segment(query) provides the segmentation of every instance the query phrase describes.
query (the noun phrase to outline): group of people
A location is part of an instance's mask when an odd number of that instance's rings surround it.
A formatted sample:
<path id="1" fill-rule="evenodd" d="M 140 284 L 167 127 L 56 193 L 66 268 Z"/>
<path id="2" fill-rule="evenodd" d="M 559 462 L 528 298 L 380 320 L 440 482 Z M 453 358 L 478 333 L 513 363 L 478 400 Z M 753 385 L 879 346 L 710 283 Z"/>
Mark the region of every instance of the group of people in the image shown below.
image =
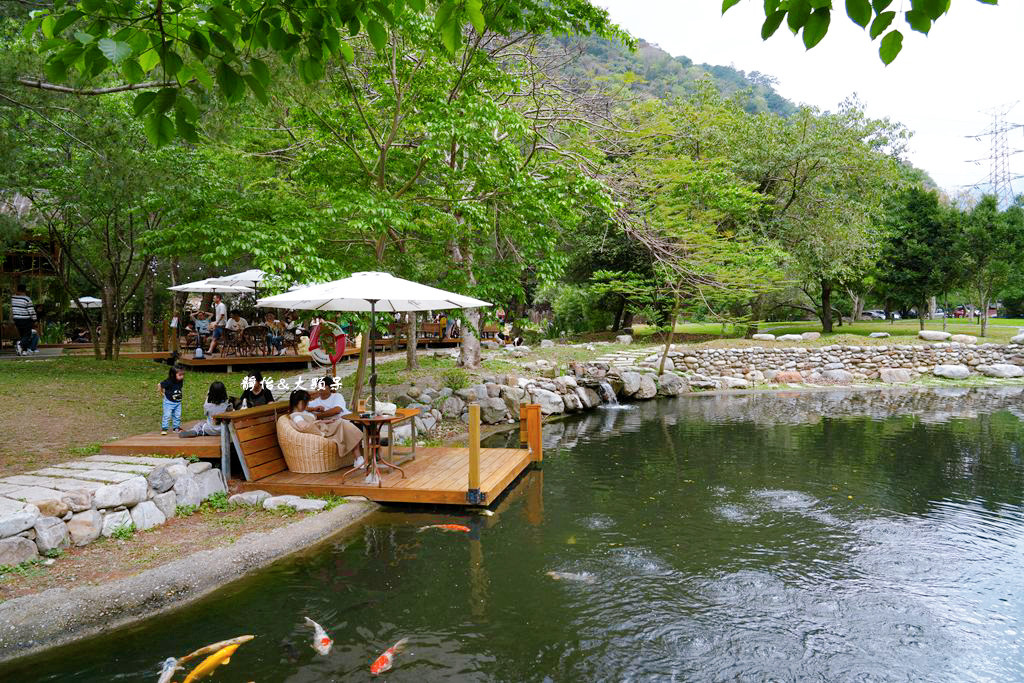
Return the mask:
<path id="1" fill-rule="evenodd" d="M 257 370 L 248 376 L 245 389 L 237 399 L 230 397 L 223 382 L 215 381 L 210 384 L 203 407 L 204 419 L 185 431 L 181 427 L 181 412 L 184 393 L 185 369 L 179 366 L 169 368 L 167 377 L 157 385 L 162 401 L 161 434 L 166 435 L 171 428 L 181 438 L 221 435 L 223 426 L 215 416 L 231 411 L 266 405 L 275 401 L 272 390 L 264 384 L 262 373 Z M 289 415 L 295 428 L 299 431 L 318 434 L 337 443 L 339 455 L 343 457 L 352 452 L 355 468 L 365 463 L 362 451 L 362 431 L 352 423 L 342 417 L 349 412 L 343 394 L 336 390 L 340 384 L 337 379 L 328 374 L 309 391 L 296 389 L 289 395 Z"/>
<path id="2" fill-rule="evenodd" d="M 240 333 L 251 326 L 238 309 L 228 309 L 220 294 L 213 294 L 214 313 L 201 310 L 190 312 L 190 322 L 186 325 L 185 332 L 195 335 L 196 349 L 201 350 L 205 347 L 205 355 L 212 355 L 224 342 L 225 332 Z M 285 333 L 290 332 L 298 337 L 306 332 L 294 314 L 290 312 L 286 315 L 284 321 L 278 320 L 274 313 L 267 311 L 261 326 L 266 328 L 264 343 L 267 355 L 285 355 Z"/>

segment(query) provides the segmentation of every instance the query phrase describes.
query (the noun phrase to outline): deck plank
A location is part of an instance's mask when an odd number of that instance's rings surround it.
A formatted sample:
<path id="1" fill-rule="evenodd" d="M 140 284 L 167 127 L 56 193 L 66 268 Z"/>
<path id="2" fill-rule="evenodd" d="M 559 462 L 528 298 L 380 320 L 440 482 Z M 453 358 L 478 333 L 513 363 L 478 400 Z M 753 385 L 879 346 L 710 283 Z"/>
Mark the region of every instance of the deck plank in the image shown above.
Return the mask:
<path id="1" fill-rule="evenodd" d="M 215 436 L 203 436 L 186 439 L 179 438 L 177 434 L 173 432 L 162 436 L 158 431 L 124 438 L 101 445 L 100 452 L 104 454 L 117 455 L 158 455 L 193 456 L 200 458 L 220 458 L 220 438 Z"/>

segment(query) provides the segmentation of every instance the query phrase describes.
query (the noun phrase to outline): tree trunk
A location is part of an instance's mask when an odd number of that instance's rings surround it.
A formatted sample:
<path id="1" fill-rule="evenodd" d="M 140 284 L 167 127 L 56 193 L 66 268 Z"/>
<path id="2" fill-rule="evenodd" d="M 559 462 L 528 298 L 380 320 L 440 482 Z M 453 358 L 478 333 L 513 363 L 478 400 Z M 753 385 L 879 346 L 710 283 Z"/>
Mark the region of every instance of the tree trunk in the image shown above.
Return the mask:
<path id="1" fill-rule="evenodd" d="M 187 299 L 187 293 L 181 292 L 175 292 L 172 301 L 172 309 L 170 313 L 171 317 L 175 316 L 179 316 L 179 325 L 184 324 L 184 319 L 183 315 L 184 309 L 184 305 Z M 170 269 L 172 287 L 183 283 L 180 276 L 180 266 L 179 262 L 176 258 L 171 260 Z M 204 296 L 204 300 L 206 307 L 202 310 L 208 310 L 209 305 L 212 300 L 212 293 L 208 302 Z M 168 351 L 173 350 L 168 348 L 163 350 Z"/>
<path id="2" fill-rule="evenodd" d="M 821 313 L 820 317 L 824 333 L 830 333 L 833 331 L 832 318 L 832 307 L 831 303 L 832 285 L 830 281 L 822 279 L 820 284 L 821 286 Z"/>
<path id="3" fill-rule="evenodd" d="M 141 335 L 141 351 L 145 352 L 149 352 L 153 351 L 153 343 L 154 293 L 155 275 L 152 268 L 147 266 L 144 282 L 143 316 Z M 183 323 L 179 319 L 179 326 Z"/>
<path id="4" fill-rule="evenodd" d="M 407 362 L 406 369 L 410 371 L 419 367 L 417 353 L 417 312 L 407 312 L 407 324 L 406 333 L 407 337 L 406 360 Z"/>
<path id="5" fill-rule="evenodd" d="M 625 296 L 621 296 L 619 305 L 617 309 L 612 327 L 613 331 L 617 331 L 621 329 L 621 325 L 625 311 L 627 301 Z"/>
<path id="6" fill-rule="evenodd" d="M 918 306 L 918 312 L 919 330 L 925 330 L 925 306 Z"/>
<path id="7" fill-rule="evenodd" d="M 115 328 L 114 319 L 116 315 L 114 300 L 114 293 L 113 289 L 109 284 L 105 284 L 103 291 L 102 316 L 101 322 L 103 341 L 103 356 L 105 360 L 112 360 L 114 355 L 114 340 Z"/>
<path id="8" fill-rule="evenodd" d="M 367 362 L 367 354 L 369 346 L 369 328 L 363 332 L 355 377 L 353 391 L 350 404 L 352 411 L 358 411 L 358 402 L 361 397 L 365 375 L 365 371 Z"/>
<path id="9" fill-rule="evenodd" d="M 981 308 L 979 312 L 981 317 L 980 324 L 981 326 L 980 337 L 987 337 L 988 317 L 988 313 L 989 301 L 986 296 L 983 296 L 981 300 Z"/>
<path id="10" fill-rule="evenodd" d="M 762 319 L 764 313 L 763 306 L 763 297 L 757 296 L 750 302 L 751 320 L 747 327 L 745 338 L 750 339 L 752 335 L 758 333 L 759 327 L 759 323 Z"/>
<path id="11" fill-rule="evenodd" d="M 677 294 L 674 299 L 672 312 L 669 321 L 669 328 L 666 337 L 666 341 L 664 351 L 659 366 L 659 376 L 664 374 L 666 361 L 671 348 L 674 332 L 675 322 L 680 303 L 680 299 Z"/>
<path id="12" fill-rule="evenodd" d="M 480 314 L 479 309 L 464 309 L 466 321 L 462 328 L 462 339 L 460 355 L 457 362 L 457 366 L 469 369 L 478 369 L 481 362 L 481 350 L 478 332 L 480 325 Z"/>

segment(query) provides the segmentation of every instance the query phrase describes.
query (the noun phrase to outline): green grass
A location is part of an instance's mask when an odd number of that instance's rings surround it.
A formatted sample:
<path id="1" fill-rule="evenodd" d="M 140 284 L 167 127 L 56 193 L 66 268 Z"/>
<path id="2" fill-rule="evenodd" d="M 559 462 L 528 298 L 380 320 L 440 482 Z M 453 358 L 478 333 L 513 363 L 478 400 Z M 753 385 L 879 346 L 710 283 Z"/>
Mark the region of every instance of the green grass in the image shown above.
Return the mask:
<path id="1" fill-rule="evenodd" d="M 899 336 L 916 337 L 920 328 L 918 321 L 914 320 L 886 321 L 861 321 L 851 324 L 845 324 L 841 327 L 833 326 L 833 334 L 849 334 L 866 336 L 872 332 L 887 332 L 894 337 Z M 1007 319 L 990 320 L 986 338 L 980 338 L 980 325 L 957 322 L 949 318 L 945 330 L 954 334 L 968 334 L 976 336 L 981 340 L 1004 344 L 1017 334 L 1017 327 L 1012 324 L 1003 324 Z M 758 327 L 763 331 L 778 335 L 788 333 L 796 334 L 809 331 L 821 332 L 821 324 L 813 322 L 792 322 L 790 323 L 763 323 Z M 943 330 L 942 320 L 926 321 L 925 330 Z"/>
<path id="2" fill-rule="evenodd" d="M 332 494 L 328 495 L 320 495 L 310 494 L 304 497 L 310 499 L 316 499 L 325 500 L 327 504 L 323 511 L 329 511 L 347 502 L 346 498 Z"/>
<path id="3" fill-rule="evenodd" d="M 135 532 L 135 527 L 133 523 L 126 523 L 114 529 L 110 536 L 113 538 L 119 540 L 127 540 L 131 539 Z"/>

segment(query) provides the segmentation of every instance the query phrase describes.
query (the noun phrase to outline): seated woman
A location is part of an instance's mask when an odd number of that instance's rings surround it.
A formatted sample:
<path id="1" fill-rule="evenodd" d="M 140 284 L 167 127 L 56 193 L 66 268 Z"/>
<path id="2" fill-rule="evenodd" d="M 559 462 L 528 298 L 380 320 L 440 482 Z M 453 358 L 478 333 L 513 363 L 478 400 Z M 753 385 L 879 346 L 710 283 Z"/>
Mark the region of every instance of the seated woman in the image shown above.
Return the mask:
<path id="1" fill-rule="evenodd" d="M 259 370 L 254 370 L 250 376 L 251 386 L 244 391 L 239 399 L 239 405 L 244 409 L 268 404 L 275 400 L 273 395 L 269 388 L 264 385 L 262 374 Z"/>
<path id="2" fill-rule="evenodd" d="M 292 391 L 289 398 L 289 416 L 296 430 L 305 433 L 317 434 L 337 444 L 339 457 L 344 457 L 351 452 L 355 455 L 354 468 L 360 468 L 364 462 L 362 450 L 362 432 L 350 422 L 340 418 L 333 420 L 320 420 L 309 408 L 310 394 L 306 391 L 301 389 Z"/>
<path id="3" fill-rule="evenodd" d="M 266 349 L 268 354 L 284 355 L 284 343 L 283 336 L 285 329 L 284 324 L 276 319 L 275 314 L 268 311 L 265 315 L 265 325 L 267 329 L 266 340 Z"/>
<path id="4" fill-rule="evenodd" d="M 231 406 L 225 385 L 219 381 L 214 381 L 209 387 L 207 397 L 203 407 L 206 418 L 204 422 L 199 422 L 189 430 L 179 432 L 179 438 L 188 438 L 200 436 L 220 435 L 223 427 L 219 420 L 215 419 L 214 415 L 230 411 Z"/>

